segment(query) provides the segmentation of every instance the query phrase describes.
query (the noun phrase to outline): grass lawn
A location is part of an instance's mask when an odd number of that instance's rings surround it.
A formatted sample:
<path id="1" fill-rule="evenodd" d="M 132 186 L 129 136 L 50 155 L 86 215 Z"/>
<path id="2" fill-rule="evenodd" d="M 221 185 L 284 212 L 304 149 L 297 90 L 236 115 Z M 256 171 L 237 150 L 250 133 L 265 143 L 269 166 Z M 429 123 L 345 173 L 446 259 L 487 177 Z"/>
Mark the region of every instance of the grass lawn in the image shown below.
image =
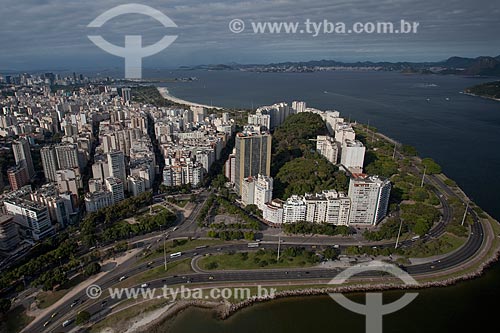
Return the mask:
<path id="1" fill-rule="evenodd" d="M 216 245 L 232 244 L 221 240 L 211 239 L 198 239 L 192 240 L 184 239 L 182 240 L 178 240 L 177 244 L 179 245 L 174 246 L 174 241 L 170 240 L 166 242 L 166 249 L 167 255 L 171 253 L 184 251 L 193 249 L 199 246 L 211 246 Z M 158 251 L 154 250 L 152 251 L 141 259 L 141 263 L 155 259 L 163 256 L 163 244 L 161 241 L 158 248 Z"/>
<path id="2" fill-rule="evenodd" d="M 86 277 L 80 274 L 64 284 L 56 291 L 43 291 L 38 294 L 36 298 L 39 302 L 38 307 L 42 309 L 49 307 L 60 299 L 74 287 L 82 282 L 86 280 Z"/>
<path id="3" fill-rule="evenodd" d="M 26 315 L 24 307 L 20 305 L 16 307 L 11 310 L 5 315 L 2 323 L 0 323 L 0 332 L 18 332 L 22 330 L 26 326 L 34 319 L 34 317 L 30 317 Z"/>
<path id="4" fill-rule="evenodd" d="M 467 238 L 463 237 L 459 237 L 450 233 L 446 233 L 439 238 L 426 243 L 415 244 L 405 252 L 405 256 L 416 258 L 422 258 L 432 256 L 445 254 L 453 251 L 457 249 L 461 246 L 466 242 Z"/>
<path id="5" fill-rule="evenodd" d="M 263 250 L 230 254 L 223 254 L 211 255 L 204 257 L 198 261 L 200 268 L 207 270 L 230 270 L 249 269 L 272 268 L 309 267 L 315 265 L 315 261 L 311 260 L 310 252 L 305 252 L 294 257 L 287 255 L 283 253 L 278 262 L 277 256 L 275 251 Z"/>
<path id="6" fill-rule="evenodd" d="M 170 263 L 167 264 L 167 271 L 165 271 L 163 265 L 149 270 L 133 276 L 131 276 L 116 285 L 117 288 L 121 288 L 128 287 L 139 284 L 145 282 L 169 276 L 183 274 L 188 273 L 192 273 L 191 264 L 191 258 L 188 258 L 181 260 Z M 107 290 L 106 292 L 104 292 L 107 296 Z"/>

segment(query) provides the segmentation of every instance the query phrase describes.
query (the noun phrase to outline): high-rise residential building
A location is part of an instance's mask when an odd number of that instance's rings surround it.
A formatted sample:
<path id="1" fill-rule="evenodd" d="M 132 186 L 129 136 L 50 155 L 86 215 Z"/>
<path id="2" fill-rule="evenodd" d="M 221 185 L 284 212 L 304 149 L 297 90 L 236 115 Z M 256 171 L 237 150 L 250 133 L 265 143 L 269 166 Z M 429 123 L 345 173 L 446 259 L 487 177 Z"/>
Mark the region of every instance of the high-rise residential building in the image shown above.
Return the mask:
<path id="1" fill-rule="evenodd" d="M 350 207 L 350 200 L 344 193 L 333 190 L 328 190 L 321 193 L 312 194 L 306 194 L 303 199 L 306 206 L 306 221 L 314 223 L 325 223 L 337 225 L 347 225 L 348 223 Z"/>
<path id="2" fill-rule="evenodd" d="M 254 177 L 248 177 L 244 179 L 243 180 L 241 184 L 241 200 L 244 206 L 254 204 L 255 200 L 255 181 Z"/>
<path id="3" fill-rule="evenodd" d="M 241 184 L 244 179 L 251 176 L 256 176 L 260 174 L 266 176 L 270 176 L 271 158 L 271 147 L 272 139 L 271 135 L 267 132 L 244 131 L 236 134 L 235 147 L 236 152 L 235 157 L 235 188 L 237 193 L 241 195 Z"/>
<path id="4" fill-rule="evenodd" d="M 382 180 L 376 176 L 370 176 L 363 174 L 353 174 L 350 180 L 349 187 L 349 191 L 348 195 L 351 200 L 351 209 L 349 219 L 349 224 L 355 224 L 359 225 L 372 226 L 377 224 L 386 216 L 388 208 L 391 188 L 391 184 L 389 180 Z"/>
<path id="5" fill-rule="evenodd" d="M 124 153 L 118 150 L 114 150 L 107 154 L 107 162 L 109 170 L 109 177 L 114 177 L 119 178 L 122 182 L 123 185 L 126 181 L 126 173 Z"/>
<path id="6" fill-rule="evenodd" d="M 16 166 L 12 167 L 7 170 L 7 176 L 12 190 L 16 190 L 22 187 L 30 182 L 28 172 L 25 164 L 23 163 L 18 163 Z"/>
<path id="7" fill-rule="evenodd" d="M 17 225 L 14 221 L 14 216 L 2 214 L 0 212 L 0 251 L 8 252 L 13 250 L 17 247 L 20 242 L 20 239 Z"/>
<path id="8" fill-rule="evenodd" d="M 307 207 L 301 197 L 296 195 L 292 195 L 289 199 L 287 199 L 283 205 L 283 223 L 293 223 L 307 220 L 306 219 L 306 213 Z"/>
<path id="9" fill-rule="evenodd" d="M 59 168 L 58 166 L 56 153 L 54 146 L 45 146 L 40 151 L 41 155 L 42 165 L 44 172 L 46 180 L 50 182 L 56 182 L 57 178 L 56 173 Z"/>
<path id="10" fill-rule="evenodd" d="M 13 150 L 16 163 L 20 164 L 25 165 L 30 179 L 35 176 L 35 172 L 31 154 L 29 141 L 22 137 L 21 139 L 14 141 L 12 145 Z"/>
<path id="11" fill-rule="evenodd" d="M 77 194 L 73 194 L 69 192 L 60 192 L 56 184 L 50 183 L 45 185 L 30 194 L 31 201 L 38 203 L 47 207 L 51 221 L 59 223 L 63 227 L 64 227 L 71 223 L 72 216 L 77 212 Z"/>
<path id="12" fill-rule="evenodd" d="M 104 180 L 110 176 L 109 167 L 106 157 L 106 160 L 96 160 L 94 164 L 92 166 L 92 174 L 94 179 L 100 179 L 102 183 Z"/>
<path id="13" fill-rule="evenodd" d="M 79 158 L 78 153 L 78 147 L 76 144 L 66 143 L 67 144 L 62 144 L 55 146 L 56 156 L 57 158 L 58 168 L 57 170 L 80 168 Z"/>
<path id="14" fill-rule="evenodd" d="M 129 103 L 131 100 L 131 89 L 129 88 L 122 88 L 121 90 L 122 94 L 122 98 L 124 102 L 125 103 Z"/>
<path id="15" fill-rule="evenodd" d="M 271 126 L 271 116 L 268 114 L 252 114 L 248 115 L 248 123 L 249 125 L 253 125 L 262 126 L 269 130 Z"/>
<path id="16" fill-rule="evenodd" d="M 233 153 L 229 155 L 228 159 L 225 163 L 225 167 L 224 170 L 226 178 L 232 183 L 234 184 L 235 182 L 235 165 L 236 167 L 235 160 L 236 162 L 235 150 L 233 150 Z"/>
<path id="17" fill-rule="evenodd" d="M 263 215 L 263 219 L 267 222 L 275 225 L 279 225 L 283 223 L 283 203 L 282 201 L 278 199 L 274 199 L 264 205 L 264 209 L 262 211 Z"/>
<path id="18" fill-rule="evenodd" d="M 41 149 L 41 157 L 46 181 L 57 182 L 57 171 L 61 170 L 78 168 L 78 172 L 80 172 L 81 162 L 80 164 L 78 145 L 70 143 L 65 143 L 56 145 L 46 146 Z"/>
<path id="19" fill-rule="evenodd" d="M 293 101 L 292 104 L 292 111 L 293 109 L 295 114 L 296 113 L 306 112 L 306 102 L 302 101 Z"/>
<path id="20" fill-rule="evenodd" d="M 125 199 L 124 192 L 124 184 L 121 180 L 120 178 L 114 177 L 107 177 L 105 181 L 106 187 L 108 191 L 112 193 L 112 200 L 113 204 L 117 203 Z"/>
<path id="21" fill-rule="evenodd" d="M 348 169 L 351 173 L 362 173 L 363 171 L 364 158 L 366 149 L 364 145 L 360 141 L 354 140 L 356 141 L 350 140 L 345 140 L 342 146 L 341 151 L 341 164 Z"/>
<path id="22" fill-rule="evenodd" d="M 95 212 L 101 209 L 113 205 L 113 195 L 111 192 L 107 191 L 100 190 L 100 191 L 85 193 L 85 204 L 87 212 Z"/>
<path id="23" fill-rule="evenodd" d="M 145 190 L 145 180 L 138 176 L 129 176 L 127 177 L 128 181 L 128 189 L 132 196 L 136 196 L 144 192 Z"/>
<path id="24" fill-rule="evenodd" d="M 265 106 L 259 107 L 256 111 L 256 115 L 259 116 L 265 115 L 269 115 L 269 125 L 268 130 L 274 129 L 282 124 L 289 115 L 295 113 L 294 109 L 289 107 L 288 103 L 281 102 L 283 103 L 279 103 L 269 106 Z"/>
<path id="25" fill-rule="evenodd" d="M 254 197 L 254 204 L 261 210 L 263 210 L 265 203 L 272 201 L 273 189 L 273 178 L 262 175 L 258 175 L 254 182 L 255 186 Z"/>
<path id="26" fill-rule="evenodd" d="M 54 229 L 51 223 L 47 206 L 18 198 L 7 198 L 4 202 L 5 212 L 14 216 L 14 221 L 18 224 L 20 232 L 23 236 L 36 241 L 46 238 L 54 233 Z"/>
<path id="27" fill-rule="evenodd" d="M 256 205 L 260 210 L 264 210 L 264 205 L 268 202 L 273 198 L 273 178 L 261 175 L 257 175 L 257 177 L 248 177 L 243 180 L 241 188 L 241 200 L 244 205 Z"/>
<path id="28" fill-rule="evenodd" d="M 333 137 L 327 136 L 317 136 L 316 147 L 317 151 L 329 161 L 329 162 L 333 164 L 337 164 L 338 156 L 338 146 Z"/>
<path id="29" fill-rule="evenodd" d="M 335 132 L 335 140 L 341 144 L 342 145 L 347 140 L 355 141 L 355 132 L 351 125 L 347 123 L 336 123 L 334 130 Z"/>
<path id="30" fill-rule="evenodd" d="M 57 184 L 60 192 L 70 192 L 78 196 L 78 190 L 83 188 L 83 184 L 80 173 L 78 168 L 74 168 L 72 169 L 59 170 L 56 172 Z"/>

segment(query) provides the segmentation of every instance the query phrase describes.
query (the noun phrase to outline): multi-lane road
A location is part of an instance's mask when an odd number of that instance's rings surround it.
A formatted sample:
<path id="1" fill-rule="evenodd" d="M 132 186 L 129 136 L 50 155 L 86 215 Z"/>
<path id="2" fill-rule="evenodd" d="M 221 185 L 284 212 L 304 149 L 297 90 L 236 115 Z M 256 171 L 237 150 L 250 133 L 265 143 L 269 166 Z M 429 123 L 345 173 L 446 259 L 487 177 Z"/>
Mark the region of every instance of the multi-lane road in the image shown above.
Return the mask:
<path id="1" fill-rule="evenodd" d="M 292 281 L 296 284 L 302 281 L 325 281 L 333 278 L 340 272 L 340 268 L 309 268 L 305 269 L 275 269 L 232 271 L 219 271 L 184 274 L 178 276 L 165 273 L 165 277 L 148 282 L 148 288 L 161 288 L 165 285 L 171 286 L 184 284 L 209 285 L 222 285 L 226 283 L 264 282 L 281 282 Z M 74 323 L 62 328 L 62 323 L 67 320 L 73 320 L 79 311 L 87 311 L 92 314 L 93 318 L 104 317 L 112 313 L 114 306 L 122 300 L 107 297 L 93 300 L 86 296 L 86 291 L 82 290 L 74 297 L 62 303 L 51 313 L 37 320 L 26 332 L 66 332 L 76 327 Z M 458 266 L 470 259 L 479 251 L 484 240 L 484 230 L 474 211 L 469 210 L 474 219 L 470 235 L 467 241 L 460 249 L 441 259 L 429 263 L 407 266 L 403 268 L 413 276 L 425 275 L 447 270 Z M 122 276 L 133 276 L 164 264 L 164 258 L 154 259 L 150 265 L 144 264 L 137 265 L 137 259 L 131 258 L 104 277 L 95 282 L 103 291 L 116 285 Z M 443 233 L 446 225 L 451 219 L 451 210 L 443 196 L 456 196 L 438 177 L 430 176 L 430 180 L 437 186 L 443 207 L 443 219 L 425 238 L 437 237 Z M 170 260 L 170 262 L 207 254 L 219 253 L 229 251 L 249 251 L 247 244 L 228 244 L 184 251 L 180 257 Z M 172 236 L 177 237 L 187 232 L 193 232 L 195 218 L 203 205 L 197 205 L 192 214 L 175 232 L 171 232 Z M 262 242 L 259 248 L 276 248 L 277 244 Z M 408 240 L 400 243 L 402 247 L 411 245 L 412 241 Z M 281 245 L 284 248 L 297 245 L 287 242 Z M 53 312 L 59 313 L 53 318 L 50 317 Z M 201 196 L 203 203 L 207 196 Z M 394 246 L 394 244 L 386 244 L 382 246 Z M 77 305 L 71 306 L 76 301 Z"/>
<path id="2" fill-rule="evenodd" d="M 160 288 L 166 285 L 176 285 L 193 283 L 199 285 L 222 284 L 232 282 L 238 283 L 268 281 L 278 282 L 293 281 L 300 284 L 300 280 L 315 281 L 331 279 L 337 275 L 341 269 L 311 268 L 307 269 L 275 269 L 232 271 L 216 271 L 208 273 L 197 273 L 185 274 L 181 276 L 171 275 L 167 271 L 164 278 L 148 282 L 148 288 Z M 93 318 L 103 317 L 113 312 L 113 307 L 122 300 L 108 298 L 93 300 L 88 298 L 84 289 L 75 296 L 59 305 L 56 309 L 42 318 L 37 318 L 35 322 L 24 331 L 29 332 L 65 332 L 75 328 L 74 319 L 78 312 L 87 311 L 92 314 Z M 484 240 L 484 233 L 483 228 L 474 211 L 469 208 L 469 213 L 473 216 L 474 220 L 468 240 L 460 249 L 441 259 L 433 262 L 403 267 L 407 272 L 414 276 L 430 274 L 459 266 L 474 256 L 479 250 Z M 146 271 L 164 264 L 163 258 L 156 259 L 148 265 L 144 264 L 137 265 L 137 258 L 131 258 L 117 267 L 114 271 L 109 273 L 94 283 L 104 290 L 116 285 L 123 276 L 129 277 Z M 438 237 L 444 233 L 446 226 L 452 219 L 452 212 L 446 198 L 458 196 L 437 177 L 429 175 L 424 181 L 434 186 L 442 207 L 443 215 L 441 221 L 422 239 L 426 240 Z M 198 203 L 189 216 L 174 232 L 170 231 L 171 237 L 199 236 L 196 224 L 196 218 L 208 197 L 208 193 L 204 191 L 198 195 Z M 242 251 L 249 250 L 246 244 L 228 244 L 184 251 L 181 257 L 170 260 L 171 262 L 201 255 L 231 251 Z M 281 247 L 295 246 L 302 243 L 321 245 L 332 244 L 332 239 L 322 237 L 305 239 L 304 237 L 284 237 L 285 242 Z M 143 242 L 152 245 L 163 236 L 159 234 L 153 234 L 148 238 L 143 236 L 135 239 L 129 243 Z M 276 248 L 278 242 L 272 242 L 274 237 L 267 236 L 263 238 L 260 248 Z M 335 241 L 340 247 L 362 244 L 352 240 Z M 394 243 L 379 243 L 375 244 L 380 247 L 389 246 L 394 247 Z M 411 246 L 412 240 L 400 242 L 400 246 Z M 69 325 L 62 327 L 62 323 L 67 320 L 74 321 Z M 53 318 L 50 316 L 57 313 Z"/>

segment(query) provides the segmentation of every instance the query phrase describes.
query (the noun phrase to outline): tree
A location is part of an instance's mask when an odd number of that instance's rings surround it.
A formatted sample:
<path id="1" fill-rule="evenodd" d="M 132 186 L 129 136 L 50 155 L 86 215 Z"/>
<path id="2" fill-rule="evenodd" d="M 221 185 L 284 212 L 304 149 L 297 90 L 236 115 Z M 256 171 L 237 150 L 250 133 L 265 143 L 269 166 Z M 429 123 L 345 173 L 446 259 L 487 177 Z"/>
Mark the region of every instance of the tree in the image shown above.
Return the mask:
<path id="1" fill-rule="evenodd" d="M 422 160 L 422 164 L 426 167 L 426 173 L 430 175 L 434 174 L 438 174 L 442 172 L 441 166 L 434 161 L 433 159 L 429 158 L 425 158 Z"/>
<path id="2" fill-rule="evenodd" d="M 91 315 L 89 312 L 85 311 L 81 311 L 76 315 L 75 322 L 77 325 L 81 325 L 81 324 L 85 323 L 90 320 L 91 316 Z"/>
<path id="3" fill-rule="evenodd" d="M 91 276 L 100 272 L 101 268 L 101 267 L 97 262 L 93 262 L 91 263 L 85 267 L 84 272 L 85 275 L 87 276 Z"/>
<path id="4" fill-rule="evenodd" d="M 332 260 L 336 259 L 340 253 L 339 252 L 338 250 L 333 247 L 327 247 L 323 252 L 323 257 L 324 255 L 325 259 Z"/>
<path id="5" fill-rule="evenodd" d="M 422 202 L 429 198 L 428 192 L 424 188 L 418 187 L 412 191 L 412 192 L 410 196 L 411 199 L 415 201 Z"/>
<path id="6" fill-rule="evenodd" d="M 11 301 L 10 299 L 6 299 L 2 298 L 1 300 L 0 298 L 0 314 L 6 314 L 10 309 L 11 305 Z"/>

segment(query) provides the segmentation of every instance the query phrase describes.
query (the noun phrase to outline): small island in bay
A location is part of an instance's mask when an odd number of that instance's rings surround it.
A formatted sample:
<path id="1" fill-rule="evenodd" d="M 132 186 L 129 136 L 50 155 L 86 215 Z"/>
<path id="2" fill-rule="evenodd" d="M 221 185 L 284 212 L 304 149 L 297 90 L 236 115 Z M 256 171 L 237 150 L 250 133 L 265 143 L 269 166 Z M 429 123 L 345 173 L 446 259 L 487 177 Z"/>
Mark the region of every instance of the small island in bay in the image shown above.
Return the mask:
<path id="1" fill-rule="evenodd" d="M 500 101 L 500 81 L 492 81 L 494 82 L 489 82 L 473 86 L 465 89 L 464 93 L 476 96 L 492 99 L 499 101 Z"/>

